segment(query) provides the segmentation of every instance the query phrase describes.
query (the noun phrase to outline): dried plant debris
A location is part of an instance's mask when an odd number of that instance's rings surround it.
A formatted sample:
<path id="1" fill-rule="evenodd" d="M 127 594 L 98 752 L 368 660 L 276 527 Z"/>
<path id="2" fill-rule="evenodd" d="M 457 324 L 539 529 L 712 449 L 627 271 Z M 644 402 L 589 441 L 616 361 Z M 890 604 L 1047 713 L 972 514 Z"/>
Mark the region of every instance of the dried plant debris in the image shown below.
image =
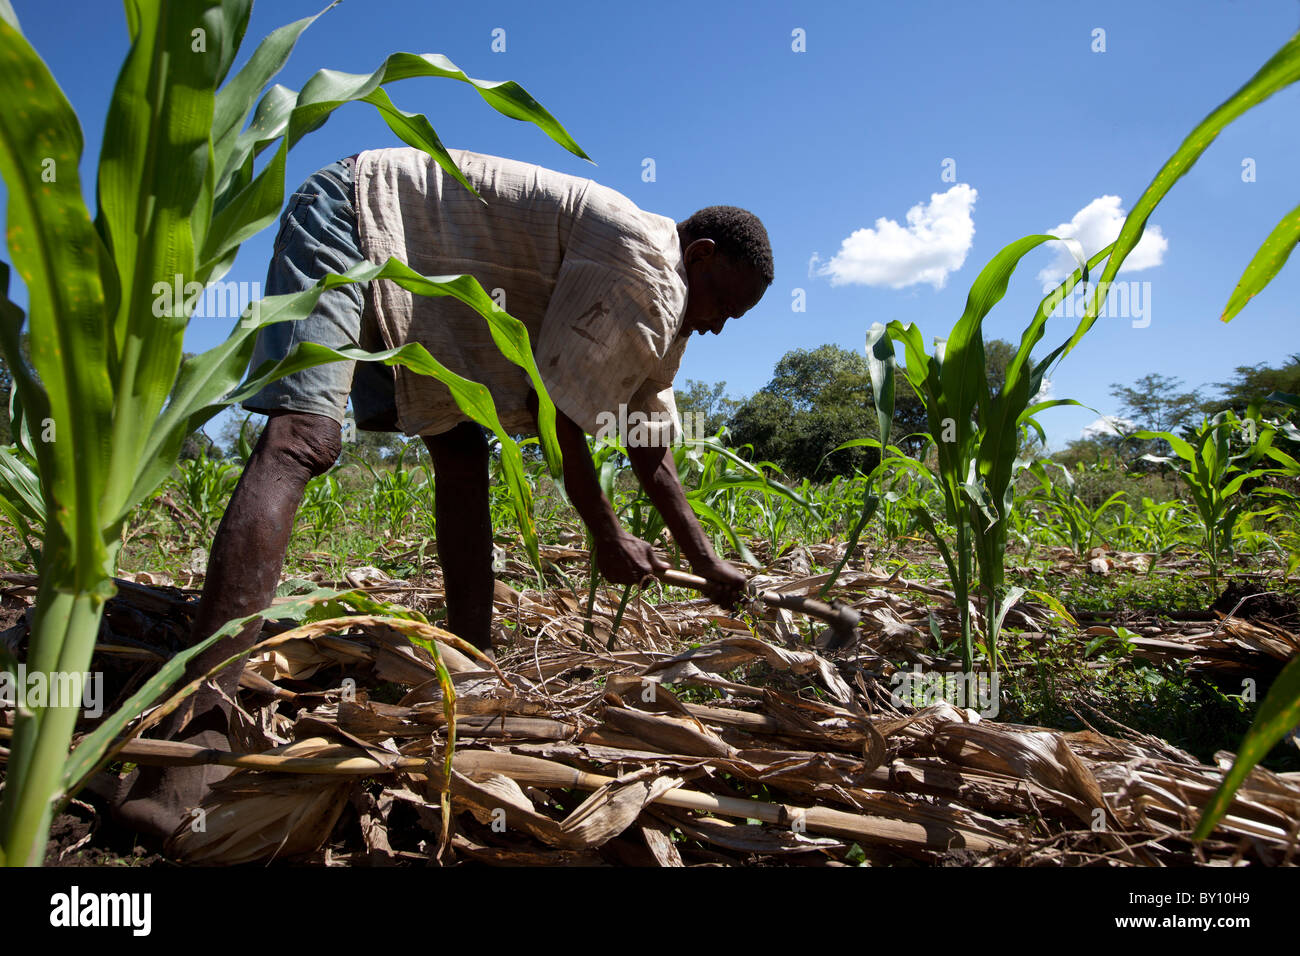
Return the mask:
<path id="1" fill-rule="evenodd" d="M 850 571 L 836 584 L 837 597 L 863 613 L 859 643 L 830 658 L 777 612 L 728 615 L 698 598 L 668 601 L 664 592 L 642 592 L 623 607 L 615 649 L 607 648 L 622 592 L 598 590 L 590 627 L 584 602 L 568 590 L 522 591 L 497 583 L 498 671 L 442 645 L 455 692 L 455 747 L 450 780 L 442 771 L 450 729 L 433 659 L 395 630 L 367 618 L 346 634 L 305 630 L 255 656 L 246 669 L 231 753 L 219 754 L 164 741 L 132 740 L 120 755 L 131 762 L 206 761 L 232 767 L 199 809 L 165 844 L 168 856 L 194 864 L 231 865 L 293 858 L 328 865 L 1086 865 L 1287 864 L 1296 862 L 1300 829 L 1300 775 L 1253 770 L 1209 840 L 1197 845 L 1188 836 L 1232 760 L 1226 753 L 1209 766 L 1157 738 L 1135 733 L 1123 738 L 1002 723 L 944 702 L 914 709 L 890 693 L 891 661 L 933 661 L 933 632 L 948 633 L 958 619 L 949 594 L 928 582 Z M 191 617 L 191 596 L 176 588 L 133 585 L 114 598 L 97 657 L 125 691 L 166 657 Z M 1132 640 L 1134 654 L 1166 655 L 1206 666 L 1249 665 L 1257 657 L 1285 660 L 1300 648 L 1296 635 L 1278 623 L 1220 613 L 1213 620 Z M 443 602 L 440 581 L 409 585 L 364 567 L 337 585 L 363 585 L 429 613 Z M 808 575 L 805 555 L 786 556 L 789 571 L 766 574 L 761 586 L 783 593 L 816 595 L 826 576 Z M 1017 624 L 1031 635 L 1052 623 L 1052 611 L 1026 603 Z M 35 584 L 6 574 L 10 601 Z M 555 548 L 556 562 L 585 560 L 585 552 Z M 444 841 L 443 790 L 451 792 L 451 823 Z M 17 648 L 25 625 L 20 618 L 5 636 Z M 1098 628 L 1079 627 L 1078 640 L 1093 640 Z"/>

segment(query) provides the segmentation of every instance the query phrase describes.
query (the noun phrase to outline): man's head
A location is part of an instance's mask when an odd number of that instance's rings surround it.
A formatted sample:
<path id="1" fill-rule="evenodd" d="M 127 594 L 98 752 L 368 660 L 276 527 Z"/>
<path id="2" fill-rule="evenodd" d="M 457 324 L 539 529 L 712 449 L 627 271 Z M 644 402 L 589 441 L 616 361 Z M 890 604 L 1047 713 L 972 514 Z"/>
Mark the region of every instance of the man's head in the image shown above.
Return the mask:
<path id="1" fill-rule="evenodd" d="M 774 278 L 773 260 L 767 232 L 758 218 L 746 210 L 731 206 L 712 206 L 700 210 L 677 225 L 687 275 L 688 299 L 680 335 L 709 331 L 718 334 L 728 319 L 740 317 L 758 302 Z"/>

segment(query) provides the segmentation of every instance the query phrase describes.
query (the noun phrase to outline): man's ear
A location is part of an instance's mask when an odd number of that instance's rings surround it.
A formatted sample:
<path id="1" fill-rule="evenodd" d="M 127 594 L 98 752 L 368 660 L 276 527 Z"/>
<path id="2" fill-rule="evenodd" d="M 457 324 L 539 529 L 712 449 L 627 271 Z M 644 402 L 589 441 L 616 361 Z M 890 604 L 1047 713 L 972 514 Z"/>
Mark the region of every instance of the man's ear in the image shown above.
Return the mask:
<path id="1" fill-rule="evenodd" d="M 686 247 L 683 258 L 686 263 L 700 262 L 712 258 L 716 250 L 716 243 L 712 239 L 703 238 L 694 240 Z"/>

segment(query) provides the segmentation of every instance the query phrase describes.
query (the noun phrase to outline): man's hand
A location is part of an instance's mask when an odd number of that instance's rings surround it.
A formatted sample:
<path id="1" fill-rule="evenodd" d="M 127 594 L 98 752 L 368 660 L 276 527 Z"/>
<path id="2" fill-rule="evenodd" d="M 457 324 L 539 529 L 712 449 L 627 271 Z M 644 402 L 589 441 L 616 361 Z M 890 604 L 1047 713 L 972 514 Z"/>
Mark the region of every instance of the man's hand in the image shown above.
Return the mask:
<path id="1" fill-rule="evenodd" d="M 744 595 L 748 580 L 735 566 L 714 556 L 711 560 L 707 559 L 700 560 L 693 565 L 693 570 L 697 575 L 710 581 L 713 586 L 706 592 L 709 598 L 720 607 L 731 610 L 737 606 Z"/>
<path id="2" fill-rule="evenodd" d="M 655 554 L 651 544 L 620 529 L 617 533 L 596 542 L 596 558 L 600 572 L 611 583 L 630 585 L 635 584 L 645 584 L 647 578 L 654 578 L 657 571 L 665 569 L 669 566 Z"/>

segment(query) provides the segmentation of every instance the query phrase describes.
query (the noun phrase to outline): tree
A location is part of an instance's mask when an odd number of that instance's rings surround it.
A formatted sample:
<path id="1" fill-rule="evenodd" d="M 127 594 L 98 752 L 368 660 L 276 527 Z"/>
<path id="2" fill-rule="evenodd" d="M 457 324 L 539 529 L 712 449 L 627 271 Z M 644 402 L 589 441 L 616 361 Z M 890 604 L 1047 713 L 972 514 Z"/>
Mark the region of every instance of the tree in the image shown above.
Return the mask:
<path id="1" fill-rule="evenodd" d="M 399 432 L 381 432 L 356 429 L 352 439 L 344 442 L 342 456 L 345 461 L 351 456 L 375 465 L 386 459 L 395 457 L 414 440 Z M 417 457 L 412 457 L 409 461 L 415 461 Z"/>
<path id="2" fill-rule="evenodd" d="M 12 375 L 2 354 L 0 356 L 0 445 L 7 445 L 13 443 L 13 439 L 9 425 L 9 399 L 12 386 Z"/>
<path id="3" fill-rule="evenodd" d="M 1239 366 L 1235 369 L 1234 378 L 1226 382 L 1213 383 L 1220 392 L 1220 397 L 1204 402 L 1200 410 L 1208 416 L 1228 407 L 1241 415 L 1251 403 L 1262 401 L 1269 393 L 1276 391 L 1291 394 L 1300 394 L 1300 353 L 1294 353 L 1279 367 L 1275 368 L 1263 363 L 1253 366 Z"/>
<path id="4" fill-rule="evenodd" d="M 1121 417 L 1128 421 L 1122 428 L 1117 446 L 1121 454 L 1129 463 L 1131 468 L 1146 471 L 1152 469 L 1140 456 L 1147 454 L 1166 456 L 1171 451 L 1164 440 L 1141 440 L 1131 437 L 1140 430 L 1174 432 L 1185 431 L 1195 426 L 1199 418 L 1202 398 L 1198 390 L 1181 393 L 1182 379 L 1151 373 L 1136 380 L 1131 386 L 1118 383 L 1111 384 L 1111 395 L 1121 402 Z"/>
<path id="5" fill-rule="evenodd" d="M 699 380 L 687 379 L 685 389 L 675 391 L 675 398 L 679 416 L 683 422 L 687 421 L 686 415 L 699 415 L 700 431 L 701 436 L 715 436 L 718 431 L 741 404 L 741 402 L 725 396 L 726 382 L 718 382 L 711 385 Z"/>
<path id="6" fill-rule="evenodd" d="M 865 357 L 834 345 L 824 345 L 812 350 L 798 349 L 786 353 L 776 365 L 772 379 L 757 394 L 739 403 L 729 422 L 734 444 L 752 444 L 756 459 L 773 461 L 788 475 L 804 477 L 849 474 L 867 464 L 868 452 L 858 449 L 835 453 L 822 467 L 822 458 L 838 445 L 855 438 L 874 434 L 874 413 L 870 411 L 870 377 Z"/>
<path id="7" fill-rule="evenodd" d="M 13 388 L 13 375 L 1 348 L 0 350 L 0 445 L 12 444 L 15 440 L 10 428 L 9 409 L 10 396 Z M 19 345 L 23 360 L 33 376 L 39 378 L 31 366 L 29 348 L 29 332 L 23 331 L 20 336 Z"/>
<path id="8" fill-rule="evenodd" d="M 1121 414 L 1135 423 L 1132 430 L 1175 431 L 1194 425 L 1199 412 L 1202 399 L 1198 389 L 1188 392 L 1177 392 L 1183 383 L 1181 379 L 1153 373 L 1141 377 L 1130 386 L 1112 382 L 1110 393 L 1121 402 Z"/>
<path id="9" fill-rule="evenodd" d="M 880 454 L 868 448 L 838 452 L 821 462 L 834 447 L 856 438 L 879 436 L 872 400 L 870 371 L 864 355 L 830 344 L 810 350 L 798 349 L 787 352 L 775 366 L 772 379 L 755 395 L 737 403 L 729 421 L 734 444 L 752 444 L 757 459 L 772 461 L 792 476 L 825 478 L 875 466 Z M 894 423 L 890 442 L 915 457 L 927 443 L 929 424 L 924 405 L 908 385 L 900 384 L 895 393 Z M 999 388 L 1015 349 L 1004 340 L 992 340 L 985 346 L 990 386 Z"/>
<path id="10" fill-rule="evenodd" d="M 1263 363 L 1253 366 L 1238 366 L 1234 372 L 1234 378 L 1226 382 L 1215 383 L 1214 387 L 1220 390 L 1220 397 L 1204 402 L 1202 411 L 1207 417 L 1229 408 L 1243 418 L 1249 405 L 1257 403 L 1261 405 L 1261 414 L 1268 419 L 1295 419 L 1295 414 L 1276 404 L 1263 405 L 1263 400 L 1274 391 L 1294 395 L 1300 394 L 1300 353 L 1294 353 L 1280 366 L 1275 368 Z M 1300 443 L 1290 439 L 1284 432 L 1278 432 L 1274 440 L 1275 446 L 1294 457 L 1300 454 Z"/>
<path id="11" fill-rule="evenodd" d="M 1069 441 L 1064 449 L 1050 455 L 1051 459 L 1067 468 L 1072 469 L 1081 464 L 1090 466 L 1113 465 L 1118 459 L 1118 445 L 1121 440 L 1120 436 L 1101 434 L 1091 434 L 1085 437 Z"/>
<path id="12" fill-rule="evenodd" d="M 242 419 L 232 416 L 228 418 L 222 427 L 219 437 L 226 457 L 240 458 L 240 439 L 241 433 L 250 447 L 255 447 L 265 425 L 264 421 L 254 422 L 254 413 L 247 413 Z"/>
<path id="13" fill-rule="evenodd" d="M 178 460 L 193 460 L 201 457 L 216 458 L 224 457 L 220 448 L 214 440 L 208 436 L 204 430 L 200 428 L 189 434 L 184 441 Z"/>

